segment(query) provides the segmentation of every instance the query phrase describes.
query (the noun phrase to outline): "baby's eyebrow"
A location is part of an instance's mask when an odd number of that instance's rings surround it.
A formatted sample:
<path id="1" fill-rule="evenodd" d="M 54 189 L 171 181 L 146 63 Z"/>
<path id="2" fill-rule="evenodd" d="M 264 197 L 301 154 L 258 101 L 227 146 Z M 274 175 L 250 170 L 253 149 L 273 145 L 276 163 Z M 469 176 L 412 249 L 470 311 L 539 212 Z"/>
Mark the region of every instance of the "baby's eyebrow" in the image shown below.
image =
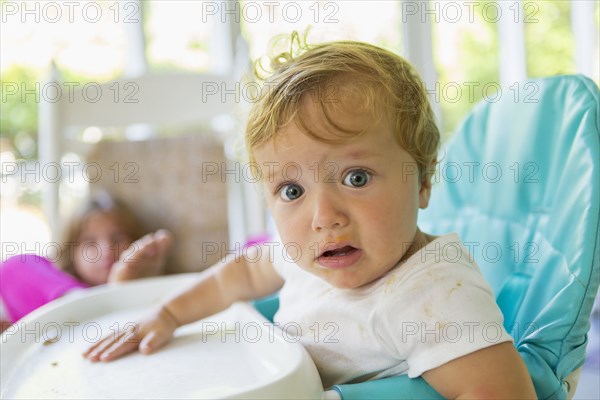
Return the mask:
<path id="1" fill-rule="evenodd" d="M 282 165 L 278 162 L 265 162 L 262 168 L 263 181 L 270 183 L 274 183 L 276 177 L 281 171 L 286 169 L 286 164 Z M 379 158 L 384 157 L 384 154 L 379 153 L 359 148 L 360 149 L 353 149 L 343 154 L 343 157 L 352 160 L 361 160 L 373 158 Z M 332 162 L 325 156 L 322 160 L 315 162 L 318 164 L 327 165 Z M 294 163 L 295 169 L 299 165 Z M 315 164 L 312 164 L 311 168 L 314 168 Z"/>
<path id="2" fill-rule="evenodd" d="M 383 155 L 378 153 L 370 152 L 363 149 L 359 149 L 357 150 L 353 150 L 347 153 L 347 157 L 353 159 L 360 159 L 373 158 L 382 157 Z"/>
<path id="3" fill-rule="evenodd" d="M 269 183 L 273 183 L 274 182 L 274 178 L 281 169 L 281 167 L 280 163 L 276 162 L 266 162 L 262 169 L 263 179 L 263 180 Z M 266 169 L 266 174 L 265 172 Z"/>

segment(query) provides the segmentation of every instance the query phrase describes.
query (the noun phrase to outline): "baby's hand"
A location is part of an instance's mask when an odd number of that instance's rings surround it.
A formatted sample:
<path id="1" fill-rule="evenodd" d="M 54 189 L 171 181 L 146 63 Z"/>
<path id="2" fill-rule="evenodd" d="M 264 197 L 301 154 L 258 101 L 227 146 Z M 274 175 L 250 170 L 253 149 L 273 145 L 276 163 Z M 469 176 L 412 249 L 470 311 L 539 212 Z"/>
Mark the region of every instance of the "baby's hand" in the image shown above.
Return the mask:
<path id="1" fill-rule="evenodd" d="M 93 362 L 101 361 L 106 362 L 114 360 L 139 348 L 140 352 L 145 354 L 149 354 L 165 345 L 171 338 L 175 330 L 179 325 L 172 315 L 162 306 L 157 315 L 141 323 L 136 325 L 136 328 L 127 330 L 104 338 L 92 346 L 81 355 Z"/>
<path id="2" fill-rule="evenodd" d="M 173 235 L 167 230 L 162 229 L 152 233 L 148 234 L 136 241 L 120 255 L 119 260 L 113 265 L 108 278 L 108 283 L 126 281 L 135 279 L 160 275 L 164 272 L 168 252 L 173 240 Z"/>

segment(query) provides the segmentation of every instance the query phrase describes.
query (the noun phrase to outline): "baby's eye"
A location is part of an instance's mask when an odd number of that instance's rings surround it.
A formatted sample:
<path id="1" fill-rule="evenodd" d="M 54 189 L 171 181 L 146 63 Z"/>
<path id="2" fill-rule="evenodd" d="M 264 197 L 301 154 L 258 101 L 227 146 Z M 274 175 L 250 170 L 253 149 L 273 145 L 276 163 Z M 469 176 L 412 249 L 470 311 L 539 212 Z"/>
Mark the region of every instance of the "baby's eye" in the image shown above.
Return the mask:
<path id="1" fill-rule="evenodd" d="M 344 178 L 343 184 L 348 186 L 355 187 L 362 187 L 366 185 L 372 178 L 371 174 L 364 170 L 359 169 L 350 171 Z"/>
<path id="2" fill-rule="evenodd" d="M 281 198 L 285 201 L 291 201 L 295 200 L 301 196 L 304 192 L 303 188 L 296 184 L 287 184 L 282 186 L 279 192 Z"/>

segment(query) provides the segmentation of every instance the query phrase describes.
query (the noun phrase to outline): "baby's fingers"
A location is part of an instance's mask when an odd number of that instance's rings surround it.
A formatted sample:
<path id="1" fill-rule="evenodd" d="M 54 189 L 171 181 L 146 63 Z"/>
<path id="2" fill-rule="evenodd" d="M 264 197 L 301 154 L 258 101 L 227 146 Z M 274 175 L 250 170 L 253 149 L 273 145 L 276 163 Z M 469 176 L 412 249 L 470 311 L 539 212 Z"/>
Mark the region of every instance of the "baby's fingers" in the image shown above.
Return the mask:
<path id="1" fill-rule="evenodd" d="M 137 349 L 140 341 L 129 340 L 125 340 L 114 343 L 107 349 L 102 352 L 99 356 L 99 360 L 103 362 L 108 362 L 120 357 L 133 351 Z"/>
<path id="2" fill-rule="evenodd" d="M 149 354 L 156 350 L 160 348 L 170 339 L 170 335 L 160 334 L 155 331 L 151 331 L 148 335 L 144 337 L 139 346 L 140 351 L 144 354 Z"/>
<path id="3" fill-rule="evenodd" d="M 86 358 L 93 362 L 99 361 L 100 356 L 103 352 L 109 348 L 116 342 L 118 342 L 119 338 L 124 334 L 120 334 L 119 336 L 115 337 L 110 336 L 105 338 L 101 340 L 97 343 L 92 346 L 81 355 Z"/>
<path id="4" fill-rule="evenodd" d="M 88 357 L 104 344 L 105 341 L 109 339 L 107 338 L 98 342 L 91 346 L 85 351 L 81 355 L 85 358 L 90 358 Z"/>
<path id="5" fill-rule="evenodd" d="M 139 343 L 139 339 L 136 338 L 136 331 L 124 331 L 115 336 L 106 337 L 83 353 L 83 356 L 93 362 L 102 361 L 109 361 L 135 349 Z"/>

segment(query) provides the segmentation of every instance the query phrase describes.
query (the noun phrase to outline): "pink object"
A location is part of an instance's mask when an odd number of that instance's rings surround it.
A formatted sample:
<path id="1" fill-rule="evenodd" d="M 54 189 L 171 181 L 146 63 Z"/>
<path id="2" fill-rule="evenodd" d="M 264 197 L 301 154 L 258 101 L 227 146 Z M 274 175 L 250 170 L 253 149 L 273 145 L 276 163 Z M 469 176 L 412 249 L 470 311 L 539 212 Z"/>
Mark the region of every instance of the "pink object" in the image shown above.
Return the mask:
<path id="1" fill-rule="evenodd" d="M 255 245 L 259 245 L 263 243 L 268 241 L 271 237 L 269 234 L 265 233 L 260 233 L 262 234 L 257 234 L 252 236 L 248 238 L 247 242 L 244 244 L 243 248 L 245 249 L 251 246 Z"/>
<path id="2" fill-rule="evenodd" d="M 84 288 L 89 287 L 69 274 L 60 270 L 47 259 L 33 254 L 24 254 L 11 257 L 0 265 L 0 297 L 13 323 L 24 316 L 47 303 L 62 296 L 74 288 Z"/>

